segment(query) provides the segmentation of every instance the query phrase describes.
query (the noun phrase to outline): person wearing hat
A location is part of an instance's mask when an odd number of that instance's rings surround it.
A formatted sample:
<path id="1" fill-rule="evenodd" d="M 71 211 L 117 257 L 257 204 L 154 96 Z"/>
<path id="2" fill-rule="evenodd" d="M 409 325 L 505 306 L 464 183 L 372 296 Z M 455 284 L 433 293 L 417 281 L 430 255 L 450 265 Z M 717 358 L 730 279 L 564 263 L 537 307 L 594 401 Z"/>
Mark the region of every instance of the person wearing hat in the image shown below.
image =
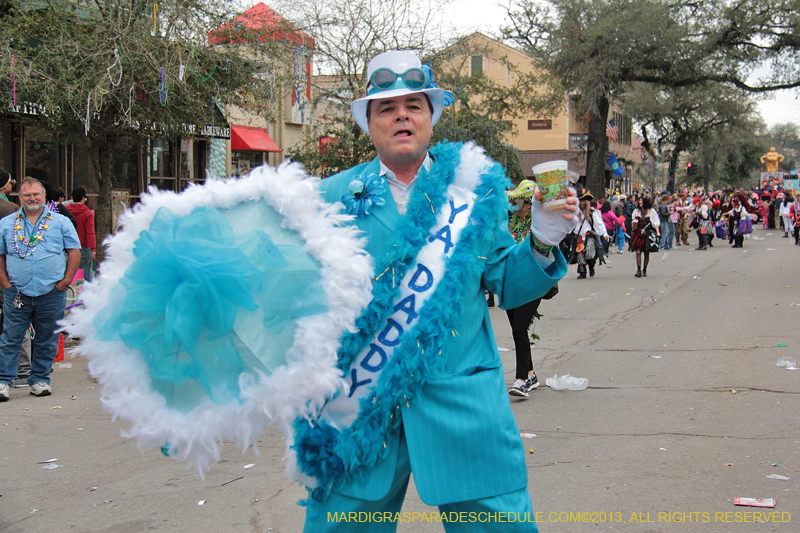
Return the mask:
<path id="1" fill-rule="evenodd" d="M 690 215 L 687 211 L 692 208 L 687 201 L 685 192 L 681 192 L 678 196 L 678 201 L 675 208 L 678 212 L 678 219 L 675 225 L 675 246 L 685 245 L 689 245 L 688 238 L 690 227 Z"/>
<path id="2" fill-rule="evenodd" d="M 640 198 L 639 207 L 633 212 L 633 224 L 632 249 L 636 254 L 636 259 L 637 271 L 634 277 L 647 277 L 647 268 L 649 264 L 650 246 L 651 238 L 656 244 L 660 238 L 660 221 L 657 213 L 653 206 L 650 198 L 644 196 Z M 642 252 L 644 255 L 644 263 L 642 266 Z M 651 236 L 655 233 L 655 239 Z"/>
<path id="3" fill-rule="evenodd" d="M 15 182 L 7 171 L 0 169 L 0 219 L 8 215 L 17 211 L 19 207 L 16 203 L 10 201 L 8 196 L 13 189 Z"/>
<path id="4" fill-rule="evenodd" d="M 744 218 L 750 216 L 746 208 L 742 195 L 734 194 L 730 203 L 730 209 L 725 212 L 722 217 L 728 224 L 730 233 L 729 236 L 729 243 L 733 243 L 731 248 L 742 248 L 744 236 L 741 232 L 739 222 Z"/>
<path id="5" fill-rule="evenodd" d="M 507 394 L 502 364 L 494 338 L 483 288 L 497 295 L 501 309 L 514 308 L 544 295 L 566 272 L 567 265 L 557 246 L 572 226 L 577 200 L 571 190 L 565 209 L 545 210 L 538 191 L 532 201 L 531 234 L 518 244 L 508 231 L 508 200 L 505 192 L 511 185 L 503 168 L 472 143 L 443 143 L 430 148 L 432 129 L 442 113 L 446 93 L 434 83 L 433 72 L 411 51 L 389 51 L 376 56 L 368 63 L 365 88 L 359 91 L 350 108 L 356 122 L 370 137 L 379 157 L 321 181 L 321 192 L 328 202 L 342 202 L 353 226 L 364 233 L 366 251 L 375 261 L 373 299 L 356 322 L 358 331 L 344 337 L 338 360 L 348 386 L 326 404 L 316 419 L 297 421 L 288 471 L 309 489 L 305 531 L 353 531 L 352 524 L 328 522 L 328 512 L 400 512 L 411 472 L 421 500 L 444 511 L 517 512 L 521 521 L 503 531 L 535 531 L 524 452 Z M 395 531 L 397 523 L 369 523 L 369 531 Z"/>
<path id="6" fill-rule="evenodd" d="M 694 250 L 699 251 L 705 251 L 710 243 L 710 239 L 713 233 L 714 227 L 710 212 L 708 203 L 703 201 L 700 196 L 696 196 L 693 200 L 694 224 L 696 228 L 696 233 L 698 237 L 698 247 Z"/>
<path id="7" fill-rule="evenodd" d="M 579 197 L 580 207 L 573 231 L 579 236 L 578 255 L 578 279 L 586 279 L 587 267 L 590 278 L 595 276 L 595 262 L 603 257 L 603 247 L 600 239 L 609 239 L 600 211 L 591 207 L 591 203 L 594 198 L 591 193 L 586 192 Z"/>

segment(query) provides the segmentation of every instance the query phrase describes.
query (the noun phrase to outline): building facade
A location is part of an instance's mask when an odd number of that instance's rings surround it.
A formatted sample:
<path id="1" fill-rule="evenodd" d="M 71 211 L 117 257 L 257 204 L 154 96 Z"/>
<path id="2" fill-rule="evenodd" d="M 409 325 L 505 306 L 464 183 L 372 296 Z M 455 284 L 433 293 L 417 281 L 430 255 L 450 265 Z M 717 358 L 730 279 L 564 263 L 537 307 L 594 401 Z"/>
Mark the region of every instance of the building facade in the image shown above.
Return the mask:
<path id="1" fill-rule="evenodd" d="M 517 134 L 508 137 L 507 141 L 521 152 L 524 171 L 529 178 L 533 176 L 532 167 L 543 162 L 562 159 L 568 161 L 569 169 L 584 177 L 586 172 L 586 151 L 588 139 L 589 114 L 581 111 L 580 95 L 565 93 L 562 106 L 559 111 L 551 115 L 533 113 L 513 120 Z M 463 73 L 469 75 L 482 75 L 494 82 L 502 85 L 511 83 L 512 70 L 509 63 L 524 74 L 541 72 L 533 58 L 514 48 L 477 32 L 467 38 L 471 48 L 483 50 L 480 55 L 472 55 L 464 64 L 470 71 Z M 616 155 L 626 169 L 626 176 L 612 178 L 610 166 L 606 165 L 606 182 L 609 189 L 630 181 L 633 165 L 632 139 L 632 119 L 625 115 L 619 105 L 612 103 L 607 120 L 614 119 L 618 133 L 616 139 L 609 139 L 608 155 Z"/>
<path id="2" fill-rule="evenodd" d="M 120 142 L 113 178 L 113 216 L 115 221 L 123 210 L 132 206 L 149 187 L 180 192 L 193 183 L 203 183 L 208 175 L 219 178 L 242 175 L 263 164 L 277 165 L 284 159 L 283 150 L 300 140 L 311 121 L 310 111 L 311 55 L 313 40 L 298 32 L 283 32 L 279 35 L 293 46 L 293 63 L 289 74 L 291 89 L 282 88 L 269 94 L 274 100 L 268 105 L 278 105 L 278 112 L 270 114 L 275 120 L 268 121 L 263 114 L 227 105 L 217 106 L 215 119 L 212 125 L 202 128 L 189 124 L 184 126 L 185 135 L 175 139 L 133 136 L 126 142 Z M 18 183 L 27 175 L 64 190 L 68 198 L 73 188 L 80 186 L 87 190 L 90 209 L 97 209 L 98 182 L 88 149 L 84 145 L 66 143 L 51 136 L 36 124 L 44 110 L 35 103 L 19 102 L 17 106 L 0 113 L 0 168 L 7 170 Z M 242 21 L 253 26 L 286 23 L 278 14 L 262 2 L 241 13 L 233 22 Z M 11 199 L 16 200 L 16 190 Z"/>

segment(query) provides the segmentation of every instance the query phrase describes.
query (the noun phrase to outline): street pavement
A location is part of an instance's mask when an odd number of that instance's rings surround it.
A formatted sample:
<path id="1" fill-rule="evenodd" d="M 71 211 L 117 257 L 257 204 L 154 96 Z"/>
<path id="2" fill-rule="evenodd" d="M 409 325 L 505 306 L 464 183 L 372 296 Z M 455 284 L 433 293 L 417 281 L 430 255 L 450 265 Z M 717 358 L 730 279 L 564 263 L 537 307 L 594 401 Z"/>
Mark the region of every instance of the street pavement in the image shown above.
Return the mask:
<path id="1" fill-rule="evenodd" d="M 574 266 L 560 284 L 560 294 L 540 306 L 543 318 L 535 324 L 534 366 L 543 385 L 526 400 L 510 399 L 520 430 L 537 436 L 520 440 L 526 455 L 528 487 L 542 532 L 617 531 L 635 533 L 800 531 L 800 374 L 775 365 L 784 355 L 797 359 L 800 342 L 800 250 L 778 232 L 757 230 L 740 251 L 718 240 L 709 251 L 694 251 L 695 244 L 652 255 L 647 278 L 635 278 L 634 253 L 612 254 L 593 279 L 577 280 Z M 26 389 L 13 389 L 10 402 L 0 405 L 0 532 L 137 532 L 142 531 L 301 532 L 305 510 L 296 504 L 306 493 L 283 474 L 284 439 L 273 429 L 259 440 L 257 456 L 251 448 L 243 452 L 228 442 L 204 479 L 157 451 L 139 452 L 135 442 L 121 437 L 125 422 L 115 421 L 99 406 L 100 386 L 88 375 L 85 359 L 74 358 L 71 367 L 53 370 L 53 396 L 34 399 Z M 413 478 L 402 510 L 419 516 L 397 527 L 400 532 L 444 531 L 442 524 L 423 522 L 438 510 L 422 503 L 413 487 Z M 505 313 L 493 307 L 491 315 L 509 386 L 514 379 L 514 349 Z M 559 392 L 544 385 L 545 379 L 556 374 L 589 378 L 588 390 Z M 775 498 L 774 510 L 734 506 L 735 497 Z M 51 459 L 61 467 L 46 470 L 41 462 Z M 772 473 L 790 480 L 768 479 Z"/>

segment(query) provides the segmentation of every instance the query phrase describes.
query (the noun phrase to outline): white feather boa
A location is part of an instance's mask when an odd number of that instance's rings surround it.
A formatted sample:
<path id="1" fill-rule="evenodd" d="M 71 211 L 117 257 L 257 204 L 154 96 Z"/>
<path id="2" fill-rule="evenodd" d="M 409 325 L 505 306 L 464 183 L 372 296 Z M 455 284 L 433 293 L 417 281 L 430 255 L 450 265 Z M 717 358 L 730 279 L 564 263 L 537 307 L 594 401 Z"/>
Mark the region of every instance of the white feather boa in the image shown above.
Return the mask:
<path id="1" fill-rule="evenodd" d="M 191 187 L 181 194 L 150 189 L 137 206 L 119 217 L 123 230 L 105 240 L 107 253 L 99 276 L 81 292 L 85 309 L 73 311 L 63 325 L 69 333 L 83 339 L 75 352 L 89 359 L 89 370 L 102 386 L 102 404 L 115 418 L 119 417 L 132 423 L 123 436 L 136 438 L 140 449 L 159 448 L 168 442 L 176 457 L 197 468 L 201 476 L 212 460 L 219 461 L 219 444 L 224 440 L 231 440 L 244 450 L 254 442 L 274 422 L 286 433 L 290 432 L 292 422 L 298 417 L 315 417 L 325 401 L 344 385 L 336 365 L 340 338 L 344 331 L 354 331 L 356 319 L 371 300 L 372 259 L 362 250 L 364 242 L 356 227 L 344 224 L 353 217 L 340 214 L 341 206 L 324 203 L 318 189 L 319 179 L 307 177 L 299 164 L 285 164 L 276 169 L 266 166 L 255 169 L 245 179 L 208 180 L 204 185 Z M 187 215 L 199 206 L 230 208 L 247 201 L 264 201 L 283 216 L 283 225 L 299 234 L 305 243 L 304 251 L 320 263 L 323 288 L 327 297 L 328 313 L 298 319 L 293 344 L 287 357 L 289 363 L 268 375 L 240 374 L 239 383 L 243 401 L 220 406 L 206 399 L 187 414 L 169 408 L 164 397 L 154 391 L 150 384 L 149 370 L 140 353 L 119 342 L 105 342 L 95 338 L 94 317 L 107 305 L 111 291 L 118 284 L 133 261 L 132 246 L 142 231 L 147 230 L 157 211 L 164 206 L 181 217 Z"/>

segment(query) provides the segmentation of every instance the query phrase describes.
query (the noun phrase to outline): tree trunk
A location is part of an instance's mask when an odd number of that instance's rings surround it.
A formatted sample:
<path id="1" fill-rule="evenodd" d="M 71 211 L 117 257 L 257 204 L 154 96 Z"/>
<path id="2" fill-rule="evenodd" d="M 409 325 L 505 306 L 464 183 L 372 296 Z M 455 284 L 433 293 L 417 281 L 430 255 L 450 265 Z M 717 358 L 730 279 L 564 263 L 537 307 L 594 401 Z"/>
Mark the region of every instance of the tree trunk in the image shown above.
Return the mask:
<path id="1" fill-rule="evenodd" d="M 670 160 L 667 183 L 667 190 L 670 194 L 674 194 L 676 189 L 676 172 L 678 161 L 679 153 L 680 152 L 676 149 L 671 152 Z"/>
<path id="2" fill-rule="evenodd" d="M 96 236 L 98 244 L 96 254 L 98 266 L 104 260 L 105 250 L 103 242 L 107 236 L 111 235 L 113 231 L 112 208 L 113 173 L 114 161 L 114 156 L 110 149 L 106 139 L 97 137 L 92 140 L 92 147 L 90 151 L 92 162 L 99 186 L 98 197 L 98 206 L 95 220 Z"/>
<path id="3" fill-rule="evenodd" d="M 608 147 L 608 139 L 606 135 L 606 125 L 609 108 L 609 100 L 602 96 L 597 102 L 597 107 L 599 114 L 591 113 L 588 131 L 586 170 L 586 187 L 597 199 L 605 195 L 605 157 Z"/>

